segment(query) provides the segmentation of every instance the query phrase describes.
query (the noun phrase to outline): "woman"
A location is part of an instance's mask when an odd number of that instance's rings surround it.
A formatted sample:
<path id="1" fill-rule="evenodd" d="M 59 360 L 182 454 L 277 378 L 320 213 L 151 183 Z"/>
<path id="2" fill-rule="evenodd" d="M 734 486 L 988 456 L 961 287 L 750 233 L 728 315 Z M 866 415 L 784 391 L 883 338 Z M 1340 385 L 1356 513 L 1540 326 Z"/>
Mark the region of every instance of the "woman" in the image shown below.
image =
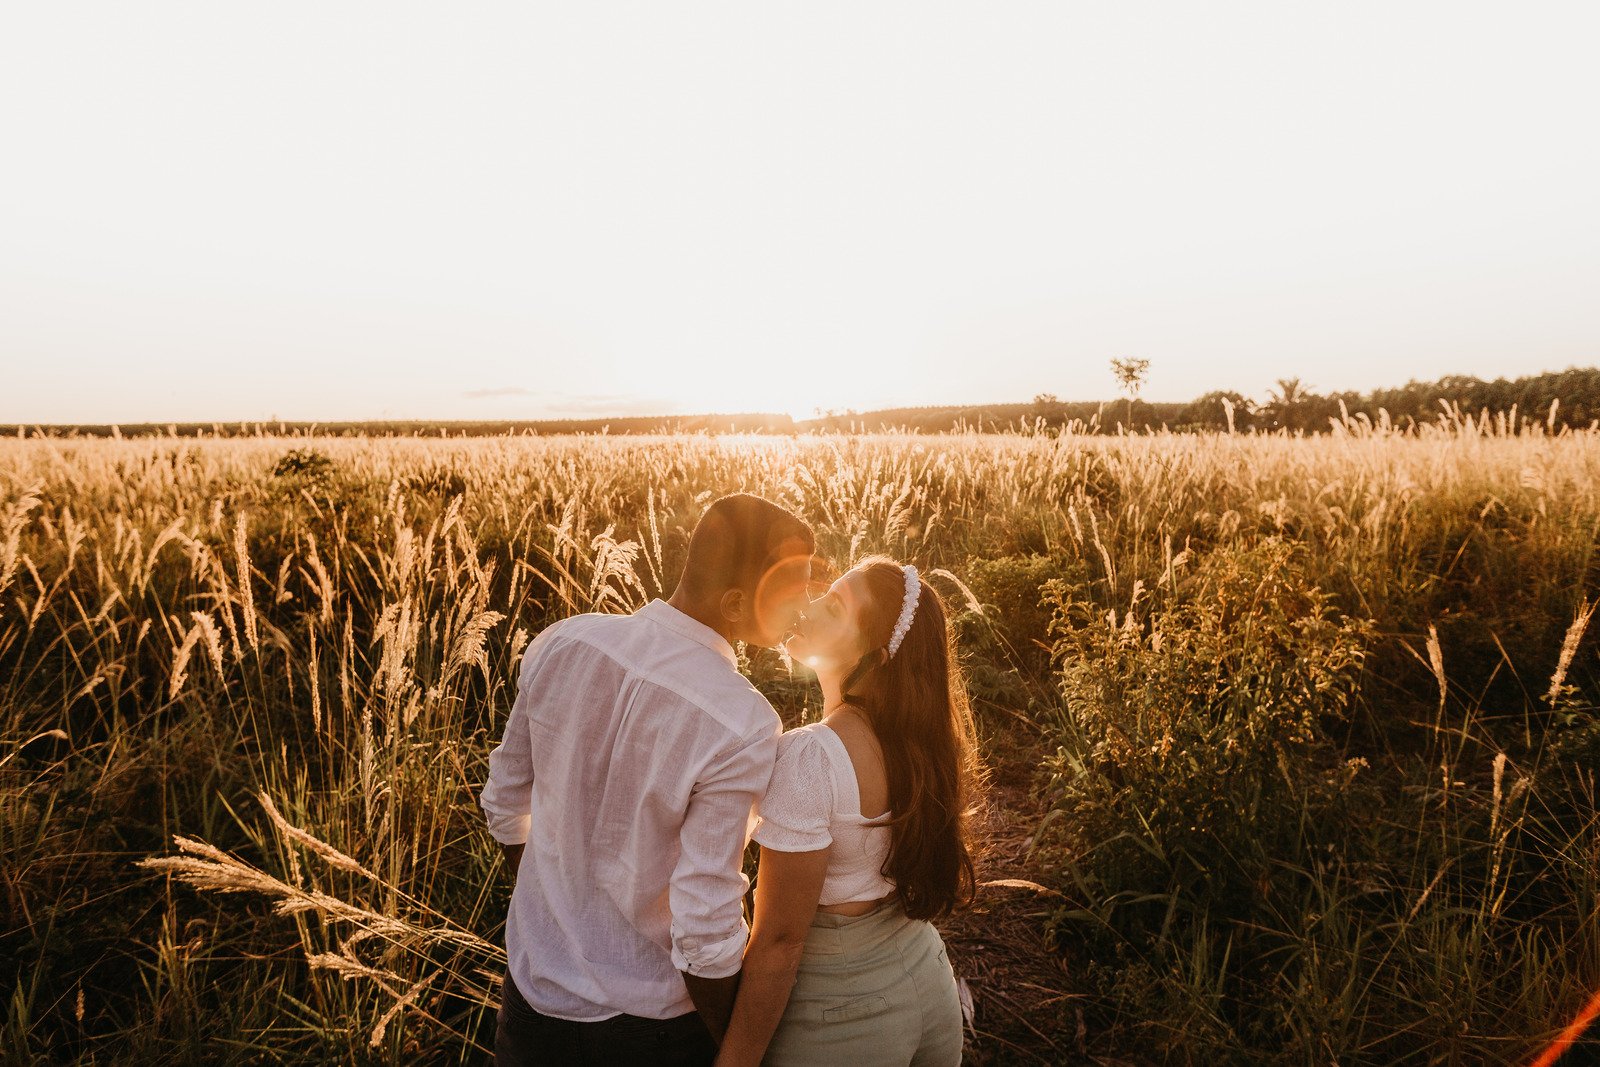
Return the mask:
<path id="1" fill-rule="evenodd" d="M 716 1062 L 719 1067 L 811 1065 L 870 1067 L 883 1064 L 953 1067 L 962 1059 L 962 1020 L 955 979 L 940 936 L 930 922 L 972 897 L 974 880 L 965 829 L 976 776 L 973 729 L 964 686 L 954 661 L 945 609 L 936 592 L 910 567 L 873 557 L 852 569 L 810 606 L 787 651 L 817 672 L 824 698 L 823 721 L 784 733 L 754 839 L 761 845 L 753 926 L 733 1015 Z"/>

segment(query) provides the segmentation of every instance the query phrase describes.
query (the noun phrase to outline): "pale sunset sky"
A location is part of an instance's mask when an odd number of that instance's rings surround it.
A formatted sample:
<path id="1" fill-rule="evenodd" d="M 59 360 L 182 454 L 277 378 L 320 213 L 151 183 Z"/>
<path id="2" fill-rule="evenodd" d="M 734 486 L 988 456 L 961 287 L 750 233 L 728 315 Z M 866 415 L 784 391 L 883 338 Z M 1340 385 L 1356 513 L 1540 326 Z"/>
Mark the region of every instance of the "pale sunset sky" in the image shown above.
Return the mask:
<path id="1" fill-rule="evenodd" d="M 1296 375 L 1318 390 L 1365 389 L 1458 373 L 1494 378 L 1600 363 L 1600 5 L 1588 2 L 1048 3 L 829 2 L 193 3 L 14 3 L 0 20 L 0 423 L 513 418 L 845 408 L 1113 397 L 1112 356 L 1150 359 L 1147 399 L 1184 400 L 1218 387 L 1261 397 L 1275 378 Z"/>

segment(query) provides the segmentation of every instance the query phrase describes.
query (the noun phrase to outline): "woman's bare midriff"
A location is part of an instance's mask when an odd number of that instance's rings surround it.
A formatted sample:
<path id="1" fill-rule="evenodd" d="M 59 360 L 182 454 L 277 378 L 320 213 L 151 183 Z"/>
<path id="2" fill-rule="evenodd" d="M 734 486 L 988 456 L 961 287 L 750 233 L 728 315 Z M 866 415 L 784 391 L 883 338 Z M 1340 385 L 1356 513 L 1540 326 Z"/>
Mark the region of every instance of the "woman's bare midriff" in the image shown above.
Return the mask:
<path id="1" fill-rule="evenodd" d="M 863 915 L 873 910 L 889 900 L 891 896 L 886 896 L 876 900 L 864 901 L 854 901 L 817 907 L 819 912 L 852 917 Z"/>

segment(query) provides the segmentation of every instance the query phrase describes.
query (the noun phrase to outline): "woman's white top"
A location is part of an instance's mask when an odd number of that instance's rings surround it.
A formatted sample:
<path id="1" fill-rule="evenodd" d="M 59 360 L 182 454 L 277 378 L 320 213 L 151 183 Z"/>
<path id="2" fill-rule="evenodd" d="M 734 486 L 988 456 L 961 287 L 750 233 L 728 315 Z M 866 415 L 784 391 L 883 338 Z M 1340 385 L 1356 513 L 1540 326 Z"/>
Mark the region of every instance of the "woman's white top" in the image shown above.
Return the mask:
<path id="1" fill-rule="evenodd" d="M 878 900 L 895 892 L 895 883 L 881 873 L 892 844 L 887 812 L 869 819 L 860 812 L 859 786 L 849 754 L 837 733 L 819 721 L 780 735 L 776 760 L 766 795 L 757 806 L 758 823 L 752 838 L 765 848 L 785 852 L 805 852 L 831 847 L 819 905 Z"/>

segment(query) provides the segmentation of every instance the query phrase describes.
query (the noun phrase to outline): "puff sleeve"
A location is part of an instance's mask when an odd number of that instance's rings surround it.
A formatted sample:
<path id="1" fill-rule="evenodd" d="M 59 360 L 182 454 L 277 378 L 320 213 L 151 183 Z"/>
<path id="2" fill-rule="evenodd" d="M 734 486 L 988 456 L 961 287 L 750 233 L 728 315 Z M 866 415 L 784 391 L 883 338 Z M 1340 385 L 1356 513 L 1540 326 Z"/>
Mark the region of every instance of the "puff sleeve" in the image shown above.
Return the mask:
<path id="1" fill-rule="evenodd" d="M 763 847 L 782 852 L 803 852 L 819 850 L 832 844 L 830 824 L 834 803 L 831 772 L 821 740 L 810 730 L 800 729 L 781 735 L 778 740 L 778 752 L 766 794 L 757 806 L 758 824 L 751 838 Z"/>

